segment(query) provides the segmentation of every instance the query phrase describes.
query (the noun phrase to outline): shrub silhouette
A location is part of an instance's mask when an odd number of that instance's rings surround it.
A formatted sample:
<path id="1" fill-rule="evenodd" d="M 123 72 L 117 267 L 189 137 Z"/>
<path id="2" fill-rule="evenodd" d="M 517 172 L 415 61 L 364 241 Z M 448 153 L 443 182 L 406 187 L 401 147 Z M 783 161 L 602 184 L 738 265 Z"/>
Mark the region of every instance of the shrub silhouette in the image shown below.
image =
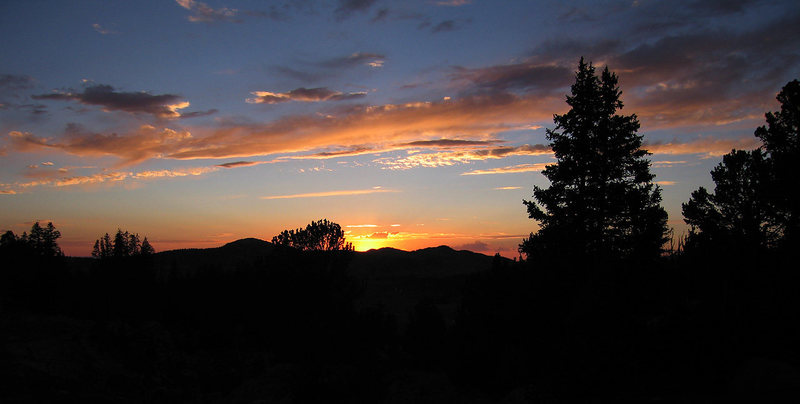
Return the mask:
<path id="1" fill-rule="evenodd" d="M 318 221 L 313 221 L 307 225 L 305 229 L 299 228 L 295 230 L 284 230 L 278 235 L 273 237 L 272 242 L 275 244 L 295 248 L 302 251 L 336 251 L 340 250 L 351 251 L 353 250 L 352 244 L 345 241 L 344 233 L 339 224 L 323 219 Z"/>

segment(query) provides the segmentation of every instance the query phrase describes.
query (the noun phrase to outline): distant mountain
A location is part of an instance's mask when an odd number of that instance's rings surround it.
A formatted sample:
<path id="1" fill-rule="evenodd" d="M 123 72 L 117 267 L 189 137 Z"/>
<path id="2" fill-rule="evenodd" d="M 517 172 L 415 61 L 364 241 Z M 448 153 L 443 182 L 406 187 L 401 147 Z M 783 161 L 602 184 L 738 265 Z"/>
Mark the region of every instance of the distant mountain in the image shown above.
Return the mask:
<path id="1" fill-rule="evenodd" d="M 405 251 L 393 248 L 385 248 L 354 253 L 349 266 L 349 274 L 362 283 L 362 293 L 356 304 L 362 308 L 379 307 L 396 317 L 402 326 L 415 305 L 424 300 L 435 302 L 448 323 L 454 319 L 464 283 L 469 275 L 490 269 L 494 258 L 483 254 L 463 250 L 459 252 L 445 245 L 412 251 Z M 233 270 L 260 262 L 267 265 L 285 258 L 286 247 L 278 246 L 260 239 L 248 238 L 232 242 L 216 248 L 171 250 L 155 254 L 154 261 L 157 270 L 175 276 L 188 275 L 204 268 L 216 268 L 224 270 Z"/>
<path id="2" fill-rule="evenodd" d="M 463 275 L 490 269 L 493 257 L 465 250 L 457 251 L 447 246 L 440 246 L 411 251 L 405 251 L 392 248 L 384 248 L 356 253 L 350 266 L 351 275 L 366 279 L 382 279 L 400 277 L 431 278 L 442 278 Z"/>
<path id="3" fill-rule="evenodd" d="M 269 242 L 254 238 L 244 238 L 215 248 L 170 250 L 154 254 L 155 267 L 160 270 L 174 271 L 180 273 L 185 273 L 208 267 L 213 267 L 226 270 L 234 269 L 242 265 L 249 265 L 258 259 L 270 256 L 278 247 Z"/>

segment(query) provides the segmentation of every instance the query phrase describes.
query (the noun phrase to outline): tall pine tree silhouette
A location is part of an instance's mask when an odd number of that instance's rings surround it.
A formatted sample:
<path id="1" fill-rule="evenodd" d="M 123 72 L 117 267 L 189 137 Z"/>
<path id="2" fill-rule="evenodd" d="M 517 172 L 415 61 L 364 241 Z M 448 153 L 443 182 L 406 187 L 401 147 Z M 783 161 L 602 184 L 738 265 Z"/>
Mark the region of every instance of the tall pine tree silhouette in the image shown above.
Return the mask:
<path id="1" fill-rule="evenodd" d="M 566 101 L 571 108 L 565 115 L 554 115 L 555 129 L 547 129 L 547 136 L 558 163 L 548 166 L 542 173 L 552 182 L 549 188 L 534 187 L 534 201 L 523 201 L 531 218 L 540 222 L 540 230 L 523 241 L 518 250 L 529 257 L 570 258 L 646 258 L 658 256 L 666 239 L 667 212 L 660 206 L 660 190 L 652 181 L 654 176 L 650 171 L 650 162 L 645 158 L 649 153 L 642 149 L 642 136 L 638 134 L 639 124 L 636 115 L 616 115 L 617 110 L 623 107 L 617 76 L 606 67 L 598 78 L 593 66 L 581 58 L 574 83 Z"/>

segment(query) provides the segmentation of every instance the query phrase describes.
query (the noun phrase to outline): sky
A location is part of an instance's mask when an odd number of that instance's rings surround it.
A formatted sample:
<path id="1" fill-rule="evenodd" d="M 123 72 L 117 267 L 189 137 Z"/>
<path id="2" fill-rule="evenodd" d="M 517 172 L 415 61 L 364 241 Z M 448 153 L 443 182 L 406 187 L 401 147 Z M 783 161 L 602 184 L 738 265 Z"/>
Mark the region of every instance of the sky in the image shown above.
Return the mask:
<path id="1" fill-rule="evenodd" d="M 619 114 L 636 114 L 671 226 L 678 236 L 686 232 L 680 206 L 699 185 L 714 189 L 709 173 L 731 149 L 750 149 L 760 146 L 752 132 L 765 122 L 763 113 L 780 109 L 775 97 L 785 83 L 800 77 L 800 3 L 795 1 L 719 0 L 634 1 L 342 0 L 249 1 L 243 0 L 73 1 L 7 0 L 0 2 L 0 201 L 0 229 L 23 233 L 34 221 L 53 222 L 62 235 L 59 243 L 67 255 L 88 256 L 95 239 L 121 228 L 147 237 L 156 250 L 215 247 L 246 236 L 269 240 L 283 229 L 297 228 L 324 217 L 341 225 L 358 251 L 389 246 L 409 250 L 440 245 L 515 258 L 521 240 L 538 229 L 521 200 L 532 199 L 532 187 L 549 185 L 541 170 L 554 162 L 545 131 L 554 127 L 553 115 L 567 112 L 565 99 L 581 56 L 618 74 L 624 107 Z"/>

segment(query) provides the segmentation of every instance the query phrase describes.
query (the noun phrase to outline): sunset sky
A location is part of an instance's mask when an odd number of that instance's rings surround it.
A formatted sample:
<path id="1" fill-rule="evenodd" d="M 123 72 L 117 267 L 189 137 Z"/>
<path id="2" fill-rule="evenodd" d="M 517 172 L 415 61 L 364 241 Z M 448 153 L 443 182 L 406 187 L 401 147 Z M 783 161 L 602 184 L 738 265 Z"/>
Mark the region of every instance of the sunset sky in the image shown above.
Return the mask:
<path id="1" fill-rule="evenodd" d="M 618 73 L 625 107 L 620 113 L 637 115 L 675 234 L 686 232 L 679 207 L 699 185 L 714 188 L 709 172 L 731 148 L 750 149 L 759 146 L 753 130 L 764 123 L 764 112 L 779 109 L 775 96 L 786 82 L 800 77 L 800 4 L 796 1 L 631 1 L 347 0 L 245 1 L 241 0 L 75 1 L 6 0 L 0 5 L 0 230 L 28 231 L 33 221 L 53 222 L 63 235 L 60 244 L 68 255 L 88 256 L 95 238 L 119 228 L 147 236 L 157 251 L 189 247 L 213 247 L 244 237 L 270 238 L 281 231 L 324 218 L 340 223 L 358 250 L 387 246 L 409 250 L 440 245 L 514 257 L 520 240 L 538 227 L 527 215 L 521 200 L 531 198 L 533 185 L 548 185 L 540 170 L 554 161 L 544 136 L 554 114 L 566 112 L 565 100 L 580 56 Z"/>

